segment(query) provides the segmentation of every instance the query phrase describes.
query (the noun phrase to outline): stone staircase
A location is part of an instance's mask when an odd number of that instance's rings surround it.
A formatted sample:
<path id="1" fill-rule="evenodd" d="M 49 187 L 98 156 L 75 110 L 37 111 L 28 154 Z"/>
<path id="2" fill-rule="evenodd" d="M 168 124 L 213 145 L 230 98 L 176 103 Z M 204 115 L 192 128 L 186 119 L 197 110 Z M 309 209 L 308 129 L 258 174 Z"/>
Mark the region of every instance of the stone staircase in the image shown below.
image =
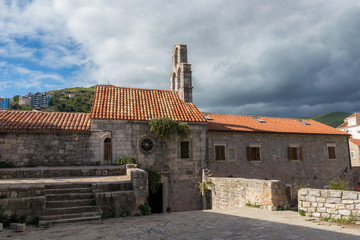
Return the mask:
<path id="1" fill-rule="evenodd" d="M 99 212 L 96 208 L 95 200 L 94 195 L 92 191 L 92 187 L 90 183 L 66 183 L 62 184 L 53 184 L 45 185 L 46 207 L 45 214 L 40 217 L 39 226 L 50 226 L 54 224 L 63 223 L 68 223 L 84 221 L 97 221 L 101 220 L 101 216 Z"/>

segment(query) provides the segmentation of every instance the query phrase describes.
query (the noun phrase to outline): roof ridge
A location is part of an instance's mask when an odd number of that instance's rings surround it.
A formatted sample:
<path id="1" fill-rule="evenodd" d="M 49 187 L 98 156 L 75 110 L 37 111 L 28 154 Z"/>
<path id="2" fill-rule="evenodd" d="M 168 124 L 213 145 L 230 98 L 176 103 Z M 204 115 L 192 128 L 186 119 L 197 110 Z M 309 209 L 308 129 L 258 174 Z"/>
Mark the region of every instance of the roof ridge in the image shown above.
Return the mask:
<path id="1" fill-rule="evenodd" d="M 169 92 L 173 92 L 175 91 L 167 90 L 158 89 L 142 88 L 127 87 L 123 87 L 108 85 L 95 85 L 95 87 L 101 86 L 102 87 L 109 87 L 116 88 L 131 89 L 141 90 L 154 91 L 160 91 Z"/>
<path id="2" fill-rule="evenodd" d="M 24 110 L 6 110 L 1 112 L 6 112 L 23 113 L 34 113 L 39 114 L 43 113 L 48 114 L 54 113 L 53 114 L 57 113 L 64 114 L 89 114 L 91 113 L 83 112 L 54 112 L 38 111 L 34 111 L 30 110 L 32 111 Z"/>
<path id="3" fill-rule="evenodd" d="M 299 118 L 295 118 L 279 117 L 268 116 L 252 115 L 247 115 L 231 114 L 214 113 L 201 113 L 205 115 L 210 114 L 220 115 L 233 116 L 250 117 L 259 117 L 268 118 L 281 119 L 285 119 L 302 120 L 306 120 L 317 121 L 312 119 Z"/>

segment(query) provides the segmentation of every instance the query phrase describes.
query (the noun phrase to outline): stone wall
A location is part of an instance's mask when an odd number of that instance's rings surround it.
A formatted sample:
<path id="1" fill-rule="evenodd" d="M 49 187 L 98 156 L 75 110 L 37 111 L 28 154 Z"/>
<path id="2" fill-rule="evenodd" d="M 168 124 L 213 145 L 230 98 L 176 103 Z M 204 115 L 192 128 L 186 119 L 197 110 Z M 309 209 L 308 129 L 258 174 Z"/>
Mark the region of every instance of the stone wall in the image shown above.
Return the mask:
<path id="1" fill-rule="evenodd" d="M 352 189 L 353 186 L 358 185 L 360 185 L 360 167 L 352 167 L 352 168 L 350 172 L 350 187 L 352 187 L 349 189 Z"/>
<path id="2" fill-rule="evenodd" d="M 3 214 L 10 216 L 14 214 L 21 216 L 25 216 L 32 217 L 41 216 L 45 209 L 46 198 L 45 195 L 45 188 L 44 184 L 25 184 L 21 185 L 0 185 L 0 195 L 3 199 L 0 199 L 0 205 L 4 211 Z"/>
<path id="3" fill-rule="evenodd" d="M 353 157 L 351 157 L 351 163 L 353 167 L 360 167 L 360 147 L 356 144 L 352 143 L 354 142 L 349 141 L 349 144 L 350 152 L 353 152 Z"/>
<path id="4" fill-rule="evenodd" d="M 125 166 L 91 166 L 71 167 L 37 167 L 25 168 L 27 167 L 19 168 L 0 168 L 0 179 L 33 178 L 41 178 L 64 177 L 72 177 L 95 176 L 107 176 L 124 175 L 126 174 L 126 170 Z"/>
<path id="5" fill-rule="evenodd" d="M 214 185 L 214 190 L 212 190 L 212 209 L 222 209 L 240 207 L 246 206 L 246 204 L 257 205 L 263 208 L 274 211 L 279 205 L 285 208 L 289 207 L 288 199 L 286 193 L 286 187 L 283 182 L 275 180 L 268 181 L 255 179 L 233 178 L 222 178 L 212 177 L 210 178 Z"/>
<path id="6" fill-rule="evenodd" d="M 333 190 L 303 188 L 298 191 L 298 205 L 299 209 L 304 210 L 307 214 L 311 214 L 315 217 L 319 217 L 348 219 L 352 216 L 355 216 L 356 220 L 360 220 L 360 192 L 351 191 Z"/>
<path id="7" fill-rule="evenodd" d="M 227 177 L 231 176 L 235 177 L 252 178 L 268 180 L 274 179 L 283 181 L 286 184 L 291 185 L 292 195 L 296 198 L 297 194 L 296 190 L 297 186 L 306 186 L 316 188 L 322 188 L 345 174 L 349 179 L 350 162 L 349 158 L 348 141 L 346 136 L 291 134 L 251 133 L 219 132 L 209 131 L 209 142 L 208 146 L 209 152 L 208 168 L 212 171 L 214 177 Z M 249 161 L 247 158 L 247 147 L 253 144 L 260 147 L 260 161 Z M 303 152 L 303 160 L 289 160 L 288 149 L 289 145 L 301 147 Z M 226 161 L 216 161 L 214 154 L 215 145 L 226 145 Z M 336 146 L 336 153 L 337 159 L 328 159 L 327 144 L 331 144 Z M 298 203 L 295 200 L 294 204 Z"/>
<path id="8" fill-rule="evenodd" d="M 129 181 L 113 182 L 104 182 L 92 183 L 92 189 L 96 203 L 97 209 L 101 212 L 103 217 L 116 217 L 131 213 L 138 211 L 138 206 L 146 202 L 148 195 L 148 191 L 147 172 L 138 168 L 134 165 L 127 165 L 126 170 L 126 174 L 130 177 Z M 21 216 L 35 217 L 43 215 L 46 207 L 45 184 L 41 183 L 35 184 L 30 184 L 0 184 L 0 205 L 4 210 L 3 214 L 10 216 L 14 214 Z M 123 167 L 118 167 L 119 169 L 123 169 Z M 69 170 L 69 172 L 73 172 L 73 170 Z"/>
<path id="9" fill-rule="evenodd" d="M 54 166 L 95 165 L 94 155 L 92 150 L 90 147 L 90 133 L 84 134 L 49 134 L 20 132 L 18 133 L 0 133 L 0 161 L 10 163 L 18 167 L 27 166 Z"/>
<path id="10" fill-rule="evenodd" d="M 120 120 L 92 120 L 91 131 L 97 131 L 100 137 L 91 140 L 92 148 L 95 154 L 95 158 L 102 161 L 104 149 L 104 140 L 111 137 L 112 149 L 112 163 L 122 156 L 134 156 L 139 162 L 142 169 L 150 168 L 159 171 L 162 175 L 163 193 L 163 205 L 165 210 L 168 206 L 173 211 L 198 210 L 201 209 L 201 197 L 199 191 L 195 186 L 201 181 L 201 170 L 205 165 L 206 154 L 207 124 L 189 124 L 191 133 L 188 139 L 190 146 L 190 158 L 180 158 L 180 139 L 176 134 L 172 135 L 168 140 L 160 140 L 150 133 L 149 129 L 148 122 L 140 122 Z M 154 150 L 148 153 L 142 152 L 139 147 L 139 141 L 145 137 L 149 137 L 154 143 Z"/>

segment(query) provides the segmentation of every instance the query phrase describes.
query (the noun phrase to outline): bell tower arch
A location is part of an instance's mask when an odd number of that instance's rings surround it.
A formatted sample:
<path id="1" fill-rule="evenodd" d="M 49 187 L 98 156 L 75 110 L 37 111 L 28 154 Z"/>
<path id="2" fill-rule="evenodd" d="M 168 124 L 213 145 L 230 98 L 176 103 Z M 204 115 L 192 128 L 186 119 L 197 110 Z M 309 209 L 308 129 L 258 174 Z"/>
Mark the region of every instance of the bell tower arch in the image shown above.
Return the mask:
<path id="1" fill-rule="evenodd" d="M 172 71 L 170 75 L 170 90 L 176 92 L 184 102 L 192 102 L 192 77 L 191 64 L 187 64 L 187 46 L 183 44 L 175 44 L 172 54 Z"/>

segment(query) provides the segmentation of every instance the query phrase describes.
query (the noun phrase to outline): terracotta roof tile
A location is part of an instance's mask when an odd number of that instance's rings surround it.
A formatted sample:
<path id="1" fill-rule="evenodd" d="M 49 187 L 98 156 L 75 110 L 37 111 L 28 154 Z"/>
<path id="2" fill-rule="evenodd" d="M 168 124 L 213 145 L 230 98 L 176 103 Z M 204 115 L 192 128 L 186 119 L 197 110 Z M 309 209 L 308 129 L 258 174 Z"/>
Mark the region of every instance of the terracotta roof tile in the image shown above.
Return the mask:
<path id="1" fill-rule="evenodd" d="M 27 111 L 2 111 L 0 114 L 0 131 L 36 131 L 49 132 L 53 131 L 57 132 L 62 131 L 90 131 L 90 113 L 76 113 L 54 112 Z"/>
<path id="2" fill-rule="evenodd" d="M 206 122 L 205 118 L 194 104 L 182 101 L 179 97 L 178 94 L 172 91 L 149 89 L 128 88 L 102 85 L 97 85 L 95 91 L 94 100 L 91 113 L 91 119 L 136 120 L 145 121 L 159 117 L 168 117 L 174 120 L 189 122 Z"/>
<path id="3" fill-rule="evenodd" d="M 312 134 L 320 134 L 343 135 L 350 135 L 344 132 L 316 121 L 307 119 L 303 121 L 310 125 L 303 123 L 298 119 L 281 118 L 269 117 L 247 116 L 234 115 L 215 114 L 205 114 L 213 120 L 208 119 L 208 123 L 209 131 L 229 131 L 252 132 L 258 132 L 281 133 L 289 133 Z M 265 122 L 263 123 L 255 119 L 255 117 Z"/>
<path id="4" fill-rule="evenodd" d="M 360 139 L 356 139 L 350 138 L 349 140 L 353 143 L 359 146 L 360 146 Z"/>

